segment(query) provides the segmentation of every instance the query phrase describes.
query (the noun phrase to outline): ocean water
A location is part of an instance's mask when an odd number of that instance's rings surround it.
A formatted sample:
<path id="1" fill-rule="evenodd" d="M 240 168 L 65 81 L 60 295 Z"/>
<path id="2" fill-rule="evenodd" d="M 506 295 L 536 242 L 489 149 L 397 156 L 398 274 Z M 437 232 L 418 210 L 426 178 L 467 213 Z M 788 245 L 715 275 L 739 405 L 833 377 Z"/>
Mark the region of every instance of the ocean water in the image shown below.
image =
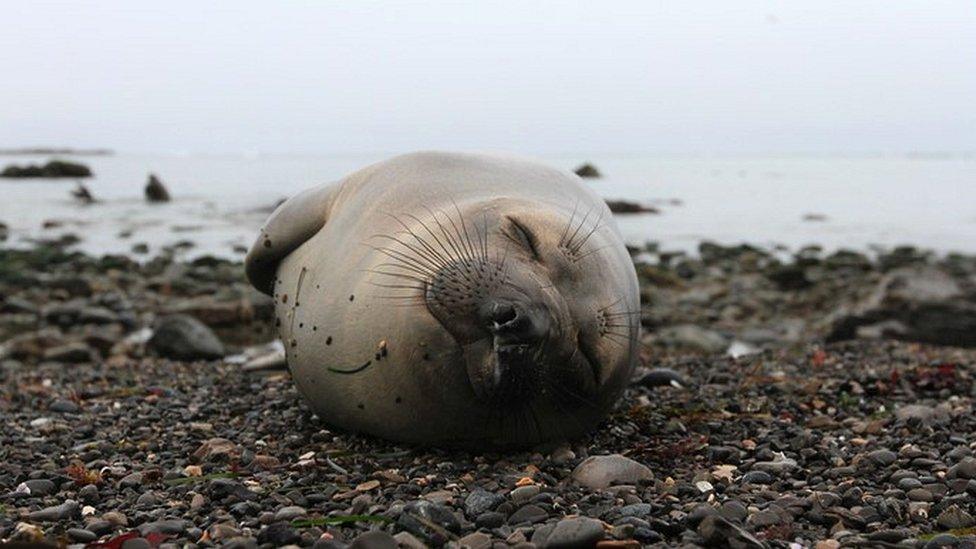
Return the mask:
<path id="1" fill-rule="evenodd" d="M 585 180 L 597 193 L 607 198 L 634 200 L 658 207 L 660 214 L 616 215 L 617 223 L 629 243 L 657 242 L 665 250 L 694 251 L 703 239 L 727 244 L 744 243 L 795 250 L 806 245 L 862 250 L 908 244 L 944 252 L 976 253 L 976 156 L 766 157 L 675 157 L 595 155 L 539 158 L 552 165 L 571 169 L 583 161 L 595 163 L 605 177 Z M 310 186 L 335 179 L 388 155 L 250 155 L 232 156 L 119 154 L 110 156 L 63 157 L 89 164 L 96 176 L 84 181 L 99 202 L 81 206 L 70 196 L 73 180 L 0 180 L 0 221 L 10 226 L 8 245 L 28 245 L 31 239 L 54 237 L 69 232 L 83 237 L 78 248 L 93 253 L 127 253 L 135 243 L 148 243 L 151 253 L 184 239 L 195 243 L 186 256 L 206 254 L 234 257 L 251 242 L 275 202 Z M 159 175 L 175 200 L 167 204 L 151 205 L 144 202 L 143 191 L 149 172 Z M 0 164 L 47 161 L 44 156 L 0 156 Z M 59 227 L 42 229 L 48 219 L 62 223 Z"/>

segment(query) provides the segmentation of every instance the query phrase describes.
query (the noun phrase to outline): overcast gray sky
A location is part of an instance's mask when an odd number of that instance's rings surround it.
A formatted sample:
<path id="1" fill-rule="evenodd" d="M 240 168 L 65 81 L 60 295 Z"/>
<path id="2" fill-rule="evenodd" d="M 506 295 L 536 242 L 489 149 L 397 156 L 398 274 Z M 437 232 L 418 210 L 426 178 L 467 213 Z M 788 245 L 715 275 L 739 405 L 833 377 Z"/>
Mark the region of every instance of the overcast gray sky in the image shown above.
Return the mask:
<path id="1" fill-rule="evenodd" d="M 534 154 L 573 153 L 856 152 L 955 151 L 976 149 L 976 3 L 972 0 L 860 0 L 553 2 L 512 1 L 442 2 L 199 2 L 5 2 L 0 11 L 0 148 L 33 145 L 104 146 L 124 151 L 251 152 L 388 152 L 418 149 L 501 149 Z"/>

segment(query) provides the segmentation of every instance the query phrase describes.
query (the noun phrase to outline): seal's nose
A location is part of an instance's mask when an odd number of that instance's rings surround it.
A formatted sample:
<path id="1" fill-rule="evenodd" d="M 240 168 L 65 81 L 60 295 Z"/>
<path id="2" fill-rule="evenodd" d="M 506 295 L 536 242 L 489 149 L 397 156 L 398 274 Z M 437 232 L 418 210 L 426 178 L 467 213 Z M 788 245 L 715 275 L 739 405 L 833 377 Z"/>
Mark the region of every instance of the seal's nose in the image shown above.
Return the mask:
<path id="1" fill-rule="evenodd" d="M 516 303 L 496 301 L 487 304 L 481 313 L 485 326 L 496 338 L 508 343 L 528 343 L 538 340 L 545 334 L 546 328 L 544 315 L 534 312 L 532 308 Z"/>

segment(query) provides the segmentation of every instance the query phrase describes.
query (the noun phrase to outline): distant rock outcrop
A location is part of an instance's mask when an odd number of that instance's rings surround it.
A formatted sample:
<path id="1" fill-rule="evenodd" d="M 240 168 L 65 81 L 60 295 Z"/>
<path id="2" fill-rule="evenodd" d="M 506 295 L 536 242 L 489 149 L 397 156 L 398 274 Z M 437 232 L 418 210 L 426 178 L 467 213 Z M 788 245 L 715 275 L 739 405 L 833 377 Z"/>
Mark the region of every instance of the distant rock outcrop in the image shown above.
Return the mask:
<path id="1" fill-rule="evenodd" d="M 11 178 L 84 178 L 93 176 L 91 170 L 86 166 L 82 164 L 57 160 L 53 160 L 43 165 L 30 164 L 25 166 L 9 165 L 0 173 L 0 177 Z"/>
<path id="2" fill-rule="evenodd" d="M 601 174 L 597 168 L 593 165 L 589 163 L 584 163 L 575 169 L 574 171 L 579 177 L 588 178 L 597 178 L 601 177 Z"/>
<path id="3" fill-rule="evenodd" d="M 862 302 L 835 313 L 833 325 L 828 342 L 862 337 L 874 338 L 879 337 L 963 347 L 976 347 L 976 297 L 945 270 L 930 266 L 897 268 L 884 277 L 870 296 Z"/>
<path id="4" fill-rule="evenodd" d="M 86 204 L 90 204 L 95 202 L 95 198 L 87 187 L 83 183 L 78 182 L 76 188 L 71 191 L 72 196 L 82 203 Z"/>
<path id="5" fill-rule="evenodd" d="M 147 202 L 169 202 L 171 199 L 169 192 L 163 184 L 154 174 L 150 174 L 148 182 L 145 188 L 145 194 Z"/>
<path id="6" fill-rule="evenodd" d="M 644 205 L 639 203 L 622 200 L 606 200 L 607 205 L 612 213 L 624 214 L 647 213 L 657 214 L 661 212 L 656 207 Z"/>

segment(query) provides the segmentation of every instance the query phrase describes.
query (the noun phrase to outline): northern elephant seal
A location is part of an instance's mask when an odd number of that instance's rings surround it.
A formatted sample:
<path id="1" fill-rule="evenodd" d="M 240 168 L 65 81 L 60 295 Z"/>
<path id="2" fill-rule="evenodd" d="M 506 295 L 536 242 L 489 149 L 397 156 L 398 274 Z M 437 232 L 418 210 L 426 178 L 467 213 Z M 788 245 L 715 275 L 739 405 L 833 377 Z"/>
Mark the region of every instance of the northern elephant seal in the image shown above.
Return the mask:
<path id="1" fill-rule="evenodd" d="M 523 446 L 575 437 L 592 428 L 607 413 L 630 379 L 637 357 L 639 295 L 635 270 L 606 204 L 573 174 L 525 160 L 481 155 L 430 152 L 405 155 L 364 168 L 338 182 L 303 191 L 276 208 L 246 257 L 246 271 L 252 285 L 275 298 L 277 322 L 295 384 L 315 412 L 335 426 L 399 441 L 452 446 Z"/>

